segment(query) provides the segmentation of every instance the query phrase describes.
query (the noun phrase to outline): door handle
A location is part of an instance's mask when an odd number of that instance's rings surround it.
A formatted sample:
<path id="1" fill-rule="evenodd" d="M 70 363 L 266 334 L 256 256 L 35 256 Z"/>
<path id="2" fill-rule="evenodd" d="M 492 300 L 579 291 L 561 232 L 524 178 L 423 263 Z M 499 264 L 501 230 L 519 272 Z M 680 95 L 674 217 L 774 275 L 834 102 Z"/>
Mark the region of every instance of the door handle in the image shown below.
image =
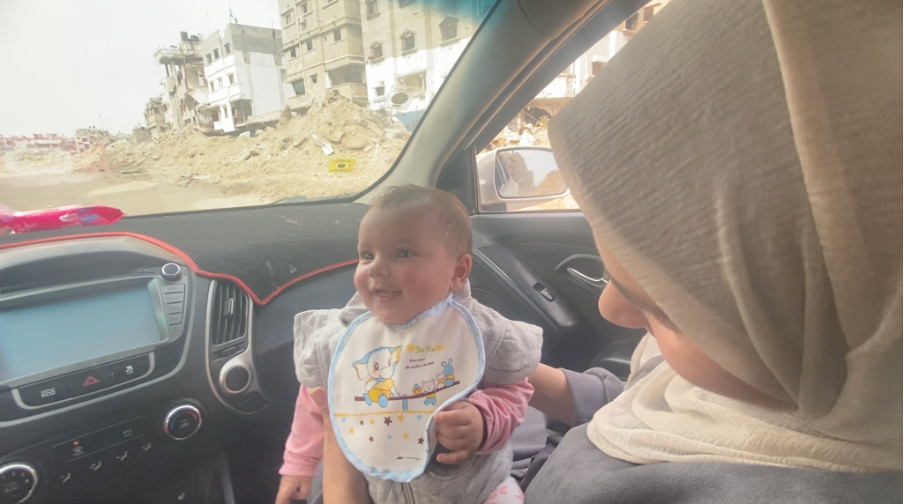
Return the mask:
<path id="1" fill-rule="evenodd" d="M 604 271 L 603 275 L 598 278 L 592 277 L 585 274 L 573 267 L 567 267 L 566 270 L 569 276 L 580 284 L 595 290 L 600 291 L 608 284 L 608 279 Z"/>

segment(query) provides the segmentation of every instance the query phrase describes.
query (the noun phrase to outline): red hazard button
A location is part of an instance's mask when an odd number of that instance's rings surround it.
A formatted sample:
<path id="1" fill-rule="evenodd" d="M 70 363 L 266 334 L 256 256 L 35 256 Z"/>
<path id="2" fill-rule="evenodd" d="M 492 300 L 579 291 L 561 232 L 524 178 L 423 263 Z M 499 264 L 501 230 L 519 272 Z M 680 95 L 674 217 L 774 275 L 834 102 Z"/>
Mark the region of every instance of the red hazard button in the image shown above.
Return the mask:
<path id="1" fill-rule="evenodd" d="M 115 384 L 112 367 L 106 365 L 72 373 L 66 376 L 67 385 L 72 395 L 81 395 L 111 386 Z"/>

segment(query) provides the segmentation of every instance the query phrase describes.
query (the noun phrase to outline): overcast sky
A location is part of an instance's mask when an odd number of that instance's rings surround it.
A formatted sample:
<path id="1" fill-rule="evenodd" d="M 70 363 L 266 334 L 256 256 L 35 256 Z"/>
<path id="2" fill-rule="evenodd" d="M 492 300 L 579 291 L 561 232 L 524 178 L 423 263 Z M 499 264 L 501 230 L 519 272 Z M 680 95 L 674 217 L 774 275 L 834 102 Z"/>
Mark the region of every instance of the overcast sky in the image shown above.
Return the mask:
<path id="1" fill-rule="evenodd" d="M 180 30 L 196 34 L 222 30 L 228 20 L 229 5 L 240 24 L 279 28 L 278 0 L 0 0 L 0 135 L 28 135 L 36 133 L 57 133 L 72 136 L 77 128 L 102 125 L 112 132 L 130 132 L 135 125 L 143 125 L 143 106 L 149 98 L 162 92 L 160 82 L 166 71 L 154 61 L 153 54 L 158 47 L 178 44 Z"/>

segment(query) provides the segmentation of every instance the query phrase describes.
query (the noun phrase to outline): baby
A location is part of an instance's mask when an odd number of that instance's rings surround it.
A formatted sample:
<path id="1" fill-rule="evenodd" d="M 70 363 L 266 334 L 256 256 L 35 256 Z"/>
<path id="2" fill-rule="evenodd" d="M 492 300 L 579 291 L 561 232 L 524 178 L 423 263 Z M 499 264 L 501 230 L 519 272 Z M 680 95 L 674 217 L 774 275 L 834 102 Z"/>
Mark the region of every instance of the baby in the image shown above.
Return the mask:
<path id="1" fill-rule="evenodd" d="M 333 352 L 351 322 L 369 311 L 383 323 L 402 327 L 450 297 L 472 316 L 481 336 L 485 358 L 484 374 L 476 389 L 464 400 L 452 404 L 434 415 L 437 449 L 423 473 L 406 484 L 366 475 L 370 494 L 375 503 L 415 502 L 438 503 L 483 503 L 492 493 L 496 503 L 504 493 L 516 499 L 520 491 L 508 475 L 513 457 L 507 438 L 523 420 L 532 389 L 526 379 L 539 363 L 542 333 L 538 327 L 506 319 L 471 298 L 468 277 L 471 267 L 472 231 L 466 208 L 452 195 L 442 191 L 411 186 L 390 188 L 366 213 L 359 228 L 359 262 L 354 277 L 357 293 L 344 309 L 307 311 L 295 316 L 295 349 L 296 369 L 301 385 L 291 434 L 287 442 L 277 504 L 306 497 L 322 455 L 323 420 L 307 389 L 327 386 Z M 371 391 L 379 385 L 387 389 L 386 393 L 366 394 L 361 400 L 381 406 L 405 393 L 419 397 L 422 404 L 436 406 L 437 391 L 459 384 L 465 377 L 456 377 L 456 369 L 463 364 L 444 358 L 437 377 L 412 386 L 378 378 Z M 395 349 L 382 349 L 397 357 Z"/>

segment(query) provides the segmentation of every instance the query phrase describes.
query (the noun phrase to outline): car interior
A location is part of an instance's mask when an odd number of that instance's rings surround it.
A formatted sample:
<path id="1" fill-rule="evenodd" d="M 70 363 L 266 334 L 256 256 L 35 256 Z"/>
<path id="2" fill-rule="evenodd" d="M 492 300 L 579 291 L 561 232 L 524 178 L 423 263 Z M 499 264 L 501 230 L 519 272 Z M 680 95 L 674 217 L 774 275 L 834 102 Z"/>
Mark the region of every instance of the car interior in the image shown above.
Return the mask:
<path id="1" fill-rule="evenodd" d="M 577 371 L 602 365 L 625 379 L 632 351 L 644 332 L 613 326 L 599 315 L 596 302 L 607 281 L 587 220 L 576 210 L 514 212 L 504 204 L 482 205 L 476 156 L 512 118 L 566 66 L 646 3 L 638 0 L 498 0 L 439 90 L 392 169 L 365 192 L 345 197 L 264 206 L 130 217 L 108 226 L 0 236 L 0 310 L 7 324 L 39 328 L 26 344 L 3 346 L 0 355 L 0 479 L 0 503 L 273 503 L 298 388 L 293 361 L 293 317 L 303 310 L 343 307 L 354 293 L 357 227 L 368 206 L 387 187 L 409 183 L 454 192 L 471 214 L 474 233 L 473 268 L 470 278 L 474 298 L 509 318 L 529 322 L 543 328 L 542 363 Z M 541 417 L 534 427 L 541 446 L 545 437 Z"/>

